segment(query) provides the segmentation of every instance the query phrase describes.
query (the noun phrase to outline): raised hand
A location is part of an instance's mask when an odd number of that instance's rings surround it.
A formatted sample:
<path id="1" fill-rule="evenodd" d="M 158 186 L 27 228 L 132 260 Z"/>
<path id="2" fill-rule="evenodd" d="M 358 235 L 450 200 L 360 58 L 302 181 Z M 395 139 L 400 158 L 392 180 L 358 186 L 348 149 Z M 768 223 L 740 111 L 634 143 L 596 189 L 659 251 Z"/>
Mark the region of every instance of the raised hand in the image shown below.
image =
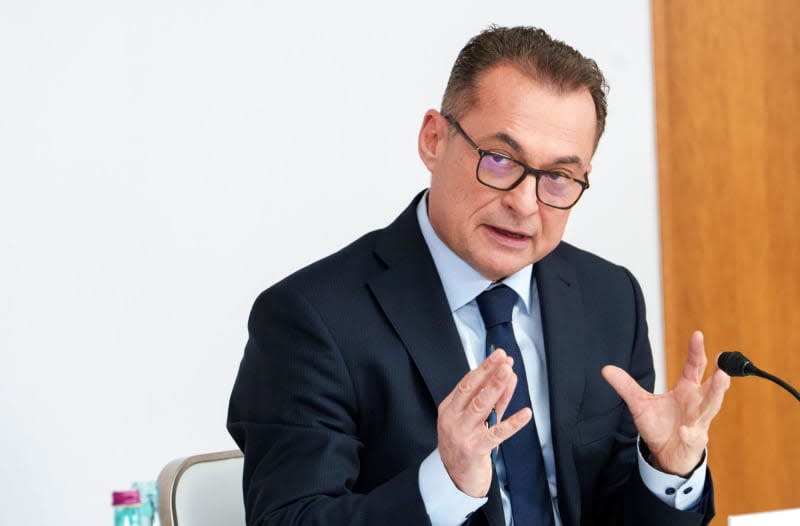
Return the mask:
<path id="1" fill-rule="evenodd" d="M 700 461 L 708 441 L 708 430 L 713 419 L 720 410 L 725 393 L 730 384 L 730 377 L 717 368 L 711 376 L 703 382 L 703 376 L 707 364 L 702 333 L 696 330 L 690 338 L 688 356 L 681 377 L 673 389 L 666 393 L 657 395 L 644 390 L 627 372 L 615 366 L 607 366 L 602 369 L 602 375 L 626 403 L 633 417 L 641 438 L 647 445 L 653 456 L 652 460 L 656 468 L 664 472 L 684 476 L 690 474 Z"/>
<path id="2" fill-rule="evenodd" d="M 518 379 L 512 368 L 513 360 L 501 349 L 497 349 L 489 355 L 479 367 L 466 374 L 454 389 L 439 405 L 437 427 L 439 453 L 445 468 L 456 486 L 463 492 L 474 497 L 483 497 L 488 493 L 492 477 L 491 451 L 529 422 L 533 416 L 530 408 L 523 408 L 507 419 L 502 419 L 513 394 Z M 497 423 L 491 427 L 487 426 L 487 419 L 494 408 L 496 415 Z"/>

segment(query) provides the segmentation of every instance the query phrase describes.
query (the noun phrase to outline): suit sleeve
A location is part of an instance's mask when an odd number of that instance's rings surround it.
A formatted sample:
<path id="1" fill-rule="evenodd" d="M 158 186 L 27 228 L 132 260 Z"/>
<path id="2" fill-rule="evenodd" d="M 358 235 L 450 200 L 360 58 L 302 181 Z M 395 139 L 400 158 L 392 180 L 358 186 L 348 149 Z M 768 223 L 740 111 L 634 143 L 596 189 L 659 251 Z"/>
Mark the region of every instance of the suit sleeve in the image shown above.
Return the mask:
<path id="1" fill-rule="evenodd" d="M 656 497 L 644 484 L 639 473 L 636 447 L 638 434 L 629 411 L 624 407 L 622 421 L 617 431 L 613 452 L 601 478 L 601 487 L 593 507 L 595 514 L 590 524 L 635 526 L 646 524 L 653 526 L 698 526 L 708 524 L 714 515 L 713 488 L 710 473 L 707 473 L 706 484 L 700 501 L 693 511 L 680 511 L 666 504 Z M 633 276 L 625 269 L 626 275 L 632 288 L 636 320 L 630 363 L 626 370 L 646 389 L 652 392 L 654 387 L 654 374 L 651 351 L 648 339 L 644 302 L 641 288 Z"/>
<path id="2" fill-rule="evenodd" d="M 346 364 L 331 332 L 320 315 L 307 300 L 284 284 L 279 284 L 263 293 L 256 301 L 248 322 L 249 337 L 231 397 L 228 418 L 228 430 L 244 453 L 243 491 L 248 525 L 258 526 L 321 525 L 429 524 L 418 486 L 418 464 L 392 476 L 377 486 L 357 492 L 360 467 L 360 453 L 364 445 L 359 438 L 358 425 L 361 406 Z"/>

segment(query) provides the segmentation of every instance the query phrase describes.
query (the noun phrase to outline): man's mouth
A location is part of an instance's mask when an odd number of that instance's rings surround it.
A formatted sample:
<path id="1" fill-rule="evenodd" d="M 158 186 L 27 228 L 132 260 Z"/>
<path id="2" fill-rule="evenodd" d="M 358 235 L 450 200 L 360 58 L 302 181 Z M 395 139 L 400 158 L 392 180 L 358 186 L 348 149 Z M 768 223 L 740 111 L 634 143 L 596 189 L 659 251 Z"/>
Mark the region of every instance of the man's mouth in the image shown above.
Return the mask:
<path id="1" fill-rule="evenodd" d="M 507 230 L 494 226 L 490 226 L 488 227 L 497 233 L 510 238 L 522 240 L 530 238 L 532 236 Z"/>

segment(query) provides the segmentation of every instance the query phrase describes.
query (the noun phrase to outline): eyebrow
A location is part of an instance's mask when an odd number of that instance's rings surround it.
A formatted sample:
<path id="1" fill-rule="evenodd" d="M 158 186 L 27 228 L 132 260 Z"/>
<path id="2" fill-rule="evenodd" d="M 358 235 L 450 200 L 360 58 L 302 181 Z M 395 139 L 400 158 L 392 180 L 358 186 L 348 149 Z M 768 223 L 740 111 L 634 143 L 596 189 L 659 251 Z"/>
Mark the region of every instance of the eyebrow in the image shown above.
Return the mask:
<path id="1" fill-rule="evenodd" d="M 576 164 L 580 166 L 581 162 L 578 156 L 572 155 L 567 156 L 556 158 L 553 164 Z"/>
<path id="2" fill-rule="evenodd" d="M 519 142 L 509 135 L 503 132 L 500 132 L 493 135 L 492 138 L 499 140 L 505 143 L 515 151 L 519 156 L 523 156 L 524 152 Z M 575 155 L 569 155 L 557 158 L 549 164 L 558 165 L 562 165 L 566 164 L 573 165 L 582 165 L 581 161 L 579 157 Z"/>

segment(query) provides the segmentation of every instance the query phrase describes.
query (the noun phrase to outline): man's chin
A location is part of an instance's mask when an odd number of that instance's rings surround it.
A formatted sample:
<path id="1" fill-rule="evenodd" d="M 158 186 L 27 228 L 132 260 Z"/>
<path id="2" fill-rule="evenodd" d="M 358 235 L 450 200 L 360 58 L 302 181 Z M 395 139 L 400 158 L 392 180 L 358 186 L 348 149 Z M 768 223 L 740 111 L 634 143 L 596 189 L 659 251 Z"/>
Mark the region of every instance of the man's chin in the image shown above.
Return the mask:
<path id="1" fill-rule="evenodd" d="M 488 262 L 478 268 L 476 268 L 484 277 L 493 281 L 497 281 L 514 274 L 531 263 L 526 258 L 524 260 L 515 261 L 493 262 Z"/>

